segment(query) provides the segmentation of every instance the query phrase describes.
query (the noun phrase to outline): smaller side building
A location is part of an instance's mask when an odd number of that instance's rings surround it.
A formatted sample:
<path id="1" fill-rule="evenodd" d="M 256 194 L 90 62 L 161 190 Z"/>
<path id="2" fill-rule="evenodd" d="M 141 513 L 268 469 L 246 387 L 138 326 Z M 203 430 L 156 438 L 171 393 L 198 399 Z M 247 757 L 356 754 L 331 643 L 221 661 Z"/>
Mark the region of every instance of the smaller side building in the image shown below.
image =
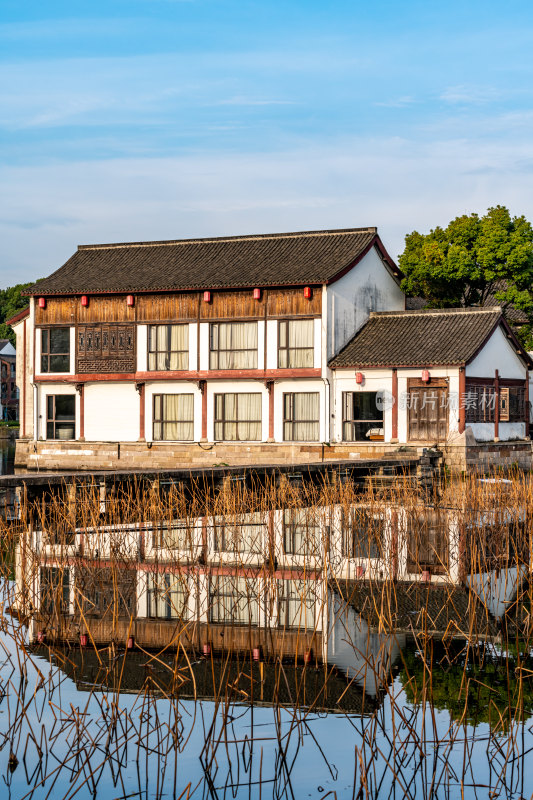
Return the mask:
<path id="1" fill-rule="evenodd" d="M 392 445 L 436 445 L 444 450 L 448 464 L 458 470 L 516 464 L 531 468 L 531 444 L 529 436 L 529 372 L 532 362 L 505 319 L 500 307 L 491 308 L 432 310 L 373 313 L 362 328 L 328 365 L 335 372 L 334 385 L 334 441 L 366 443 L 369 448 L 381 441 L 386 448 Z"/>

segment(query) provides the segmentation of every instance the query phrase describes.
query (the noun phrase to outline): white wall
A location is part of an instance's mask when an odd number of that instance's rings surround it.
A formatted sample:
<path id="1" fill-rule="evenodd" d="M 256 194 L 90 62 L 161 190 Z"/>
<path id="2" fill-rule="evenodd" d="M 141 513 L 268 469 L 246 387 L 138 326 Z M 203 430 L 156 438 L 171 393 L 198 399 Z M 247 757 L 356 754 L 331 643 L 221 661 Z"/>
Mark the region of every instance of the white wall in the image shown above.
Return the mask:
<path id="1" fill-rule="evenodd" d="M 147 371 L 148 367 L 147 349 L 148 349 L 148 325 L 137 325 L 137 339 L 136 343 L 137 353 L 137 371 L 142 372 Z"/>
<path id="2" fill-rule="evenodd" d="M 498 437 L 499 441 L 507 441 L 521 439 L 525 439 L 525 423 L 521 422 L 499 422 Z M 466 427 L 470 427 L 477 442 L 484 442 L 494 441 L 494 423 L 467 423 Z"/>
<path id="3" fill-rule="evenodd" d="M 327 354 L 328 360 L 340 350 L 366 321 L 371 311 L 392 311 L 405 309 L 405 297 L 398 284 L 382 261 L 375 246 L 353 269 L 340 279 L 327 287 Z"/>
<path id="4" fill-rule="evenodd" d="M 140 433 L 140 399 L 133 383 L 102 382 L 98 383 L 86 383 L 84 391 L 85 429 L 85 439 L 89 441 L 138 441 Z M 79 411 L 77 417 L 77 431 L 79 428 Z"/>
<path id="5" fill-rule="evenodd" d="M 502 328 L 498 327 L 480 352 L 466 367 L 465 373 L 467 377 L 475 377 L 494 378 L 495 370 L 498 369 L 500 378 L 525 380 L 526 374 L 526 367 L 507 338 Z"/>

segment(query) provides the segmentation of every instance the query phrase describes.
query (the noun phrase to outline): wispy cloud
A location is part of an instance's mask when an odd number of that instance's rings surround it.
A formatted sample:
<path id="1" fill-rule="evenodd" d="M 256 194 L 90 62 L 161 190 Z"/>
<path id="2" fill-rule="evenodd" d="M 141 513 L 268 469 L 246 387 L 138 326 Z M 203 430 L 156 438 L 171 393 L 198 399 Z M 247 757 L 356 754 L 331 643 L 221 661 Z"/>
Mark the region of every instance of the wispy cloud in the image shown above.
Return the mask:
<path id="1" fill-rule="evenodd" d="M 487 86 L 474 86 L 465 84 L 446 88 L 440 95 L 440 99 L 450 104 L 482 105 L 502 99 L 502 92 L 495 87 Z"/>
<path id="2" fill-rule="evenodd" d="M 215 105 L 224 106 L 273 106 L 296 105 L 295 101 L 278 99 L 265 99 L 242 96 L 237 96 L 229 98 L 217 100 Z"/>
<path id="3" fill-rule="evenodd" d="M 533 142 L 524 141 L 521 145 L 462 140 L 420 143 L 397 138 L 345 139 L 324 146 L 304 145 L 278 153 L 201 155 L 176 158 L 120 159 L 4 169 L 0 234 L 3 243 L 5 283 L 38 277 L 55 269 L 67 259 L 78 243 L 168 238 L 335 227 L 377 225 L 390 252 L 395 255 L 402 250 L 404 235 L 414 229 L 427 230 L 464 212 L 481 211 L 497 203 L 505 203 L 515 212 L 533 218 L 533 201 L 530 190 L 531 172 L 522 166 L 533 163 Z"/>
<path id="4" fill-rule="evenodd" d="M 414 97 L 410 96 L 403 96 L 387 101 L 378 101 L 374 102 L 375 106 L 391 108 L 403 108 L 408 107 L 412 105 L 416 102 Z"/>

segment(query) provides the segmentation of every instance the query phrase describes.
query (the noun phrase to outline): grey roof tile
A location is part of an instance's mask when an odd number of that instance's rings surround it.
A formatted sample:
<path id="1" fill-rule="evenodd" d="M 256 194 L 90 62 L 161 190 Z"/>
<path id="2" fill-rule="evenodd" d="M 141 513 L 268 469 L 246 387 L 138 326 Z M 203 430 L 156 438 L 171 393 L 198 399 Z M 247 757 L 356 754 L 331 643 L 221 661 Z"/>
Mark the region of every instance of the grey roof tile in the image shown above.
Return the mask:
<path id="1" fill-rule="evenodd" d="M 348 267 L 376 243 L 391 271 L 399 278 L 401 274 L 386 252 L 378 237 L 376 228 L 364 228 L 189 240 L 81 246 L 66 263 L 47 278 L 28 288 L 26 294 L 33 295 L 111 292 L 150 291 L 314 284 L 326 283 Z"/>
<path id="2" fill-rule="evenodd" d="M 468 363 L 475 355 L 498 324 L 504 321 L 500 307 L 474 309 L 421 310 L 415 311 L 372 313 L 368 321 L 330 362 L 331 368 L 375 366 L 404 366 L 459 365 Z M 519 347 L 516 341 L 513 346 Z"/>

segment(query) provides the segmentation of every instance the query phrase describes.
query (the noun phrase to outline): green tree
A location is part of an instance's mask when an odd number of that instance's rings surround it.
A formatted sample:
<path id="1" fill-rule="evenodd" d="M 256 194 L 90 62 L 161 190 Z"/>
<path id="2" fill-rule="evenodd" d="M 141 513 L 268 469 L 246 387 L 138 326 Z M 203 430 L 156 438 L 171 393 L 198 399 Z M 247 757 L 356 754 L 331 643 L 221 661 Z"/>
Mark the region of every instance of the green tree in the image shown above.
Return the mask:
<path id="1" fill-rule="evenodd" d="M 420 296 L 426 299 L 428 307 L 456 307 L 493 304 L 500 304 L 505 311 L 512 307 L 524 312 L 533 324 L 533 227 L 524 217 L 513 217 L 505 206 L 496 206 L 481 217 L 477 214 L 459 216 L 448 224 L 446 228 L 437 227 L 424 236 L 416 231 L 406 235 L 404 251 L 399 258 L 399 265 L 404 274 L 402 287 L 408 296 Z"/>
<path id="2" fill-rule="evenodd" d="M 9 339 L 15 346 L 16 337 L 11 327 L 5 324 L 6 320 L 12 317 L 24 308 L 28 306 L 29 302 L 27 297 L 23 297 L 21 293 L 26 288 L 35 282 L 20 284 L 0 291 L 0 338 Z"/>

